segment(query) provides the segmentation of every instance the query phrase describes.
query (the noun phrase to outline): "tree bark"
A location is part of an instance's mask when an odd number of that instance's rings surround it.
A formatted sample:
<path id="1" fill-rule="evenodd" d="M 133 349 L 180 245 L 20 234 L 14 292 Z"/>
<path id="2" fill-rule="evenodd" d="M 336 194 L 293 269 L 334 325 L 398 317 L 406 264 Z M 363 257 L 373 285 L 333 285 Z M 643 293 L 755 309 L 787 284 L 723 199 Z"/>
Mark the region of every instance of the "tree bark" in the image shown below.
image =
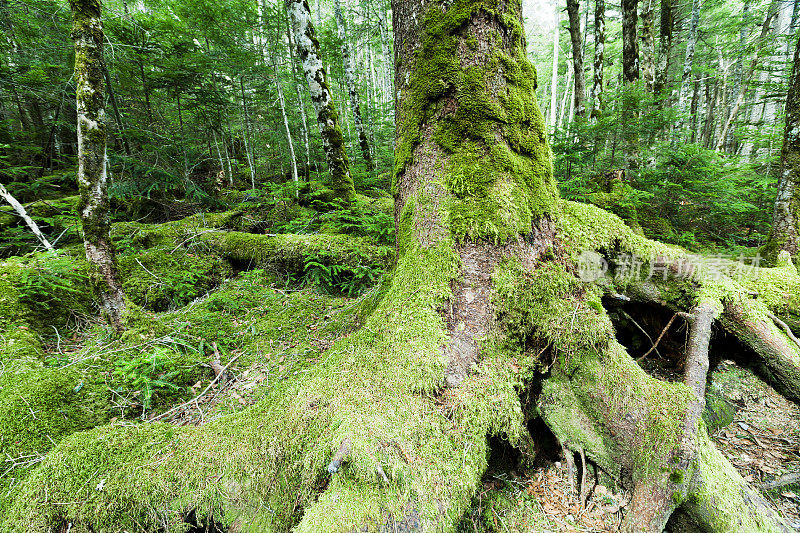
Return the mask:
<path id="1" fill-rule="evenodd" d="M 567 8 L 572 49 L 574 76 L 574 115 L 577 117 L 585 117 L 585 91 L 584 64 L 584 55 L 582 42 L 580 16 L 579 11 L 579 0 L 567 0 Z"/>
<path id="2" fill-rule="evenodd" d="M 75 49 L 75 73 L 78 120 L 78 185 L 81 198 L 79 208 L 82 224 L 86 257 L 92 267 L 91 278 L 99 294 L 103 310 L 111 326 L 118 331 L 122 331 L 125 302 L 121 284 L 118 276 L 114 248 L 109 235 L 110 230 L 106 144 L 106 132 L 104 106 L 103 54 L 103 28 L 101 20 L 101 4 L 99 0 L 70 0 L 73 17 L 72 35 Z"/>
<path id="3" fill-rule="evenodd" d="M 700 7 L 700 0 L 693 0 L 691 15 L 689 26 L 689 31 L 682 74 L 678 105 L 678 111 L 681 122 L 684 126 L 687 122 L 687 116 L 692 87 L 691 81 L 698 31 Z"/>
<path id="4" fill-rule="evenodd" d="M 773 219 L 770 235 L 764 249 L 765 256 L 774 262 L 780 252 L 784 251 L 795 257 L 800 251 L 800 219 L 798 219 L 798 209 L 800 205 L 800 190 L 797 186 L 800 175 L 800 40 L 796 40 L 793 63 L 785 107 L 785 127 L 780 162 L 780 175 L 777 195 L 774 206 Z"/>
<path id="5" fill-rule="evenodd" d="M 664 93 L 666 87 L 669 68 L 672 45 L 674 22 L 674 17 L 672 0 L 661 0 L 660 11 L 659 45 L 657 66 L 654 79 L 653 91 L 655 96 L 665 97 Z"/>
<path id="6" fill-rule="evenodd" d="M 605 0 L 595 0 L 594 31 L 594 42 L 595 46 L 594 57 L 594 70 L 593 83 L 591 93 L 592 106 L 591 117 L 598 117 L 601 113 L 603 105 L 604 62 L 605 36 Z"/>
<path id="7" fill-rule="evenodd" d="M 341 0 L 335 0 L 334 8 L 339 38 L 341 42 L 341 51 L 345 81 L 347 88 L 357 136 L 362 155 L 369 169 L 374 169 L 374 165 L 371 148 L 364 127 L 359 94 L 356 86 L 355 71 L 353 60 L 351 56 L 346 26 L 341 4 Z"/>
<path id="8" fill-rule="evenodd" d="M 336 195 L 346 202 L 351 201 L 355 195 L 348 157 L 345 150 L 345 144 L 339 124 L 339 116 L 334 103 L 328 83 L 326 73 L 319 52 L 319 43 L 311 19 L 310 9 L 307 0 L 286 0 L 286 7 L 292 21 L 295 45 L 308 84 L 310 97 L 316 113 L 329 170 L 329 185 Z"/>
<path id="9" fill-rule="evenodd" d="M 641 44 L 642 66 L 642 75 L 647 93 L 651 94 L 654 92 L 655 80 L 655 42 L 653 12 L 653 4 L 655 0 L 642 0 L 641 12 L 642 26 Z"/>
<path id="10" fill-rule="evenodd" d="M 559 43 L 560 29 L 560 11 L 556 5 L 554 12 L 555 24 L 553 38 L 553 53 L 552 76 L 550 92 L 550 110 L 548 124 L 553 134 L 557 129 L 557 111 L 558 79 L 558 68 L 560 53 Z"/>
<path id="11" fill-rule="evenodd" d="M 637 37 L 638 11 L 638 0 L 622 0 L 622 15 L 623 59 L 622 57 L 623 80 L 625 84 L 635 83 L 639 78 L 639 55 Z"/>
<path id="12" fill-rule="evenodd" d="M 0 182 L 0 198 L 4 199 L 15 211 L 20 218 L 22 218 L 31 231 L 42 244 L 46 250 L 53 252 L 55 251 L 53 247 L 36 223 L 28 214 L 23 205 L 18 202 L 7 190 Z"/>

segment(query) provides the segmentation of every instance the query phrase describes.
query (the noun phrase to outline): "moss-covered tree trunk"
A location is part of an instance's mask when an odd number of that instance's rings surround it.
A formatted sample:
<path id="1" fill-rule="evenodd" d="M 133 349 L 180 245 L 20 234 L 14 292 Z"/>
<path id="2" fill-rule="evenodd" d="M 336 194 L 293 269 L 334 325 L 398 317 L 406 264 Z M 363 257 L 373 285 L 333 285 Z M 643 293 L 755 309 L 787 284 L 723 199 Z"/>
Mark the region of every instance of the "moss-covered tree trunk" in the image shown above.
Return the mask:
<path id="1" fill-rule="evenodd" d="M 338 36 L 341 42 L 341 51 L 345 81 L 349 95 L 351 108 L 359 144 L 363 157 L 369 169 L 373 169 L 374 166 L 371 148 L 364 128 L 359 95 L 356 85 L 355 69 L 351 56 L 347 32 L 346 23 L 341 4 L 341 0 L 336 0 L 334 9 L 338 32 Z"/>
<path id="2" fill-rule="evenodd" d="M 122 316 L 125 310 L 124 294 L 118 276 L 114 248 L 109 235 L 110 229 L 107 164 L 106 129 L 104 107 L 103 44 L 104 40 L 100 0 L 70 0 L 73 17 L 72 37 L 74 42 L 76 95 L 78 119 L 77 129 L 78 143 L 78 184 L 81 200 L 78 208 L 82 223 L 86 256 L 92 267 L 92 281 L 99 294 L 103 310 L 113 328 L 119 331 L 123 329 Z"/>
<path id="3" fill-rule="evenodd" d="M 286 0 L 286 8 L 292 22 L 295 46 L 309 87 L 309 93 L 316 113 L 324 150 L 329 169 L 329 185 L 339 198 L 349 202 L 353 198 L 355 193 L 343 136 L 339 124 L 339 116 L 328 85 L 326 72 L 320 56 L 319 45 L 314 28 L 311 22 L 311 15 L 308 0 Z"/>
<path id="4" fill-rule="evenodd" d="M 788 91 L 785 110 L 785 130 L 780 162 L 780 176 L 777 196 L 775 201 L 772 228 L 764 252 L 768 259 L 775 260 L 779 252 L 784 251 L 795 257 L 800 251 L 800 220 L 797 215 L 800 207 L 800 191 L 797 186 L 800 176 L 800 40 L 796 40 L 793 64 Z"/>

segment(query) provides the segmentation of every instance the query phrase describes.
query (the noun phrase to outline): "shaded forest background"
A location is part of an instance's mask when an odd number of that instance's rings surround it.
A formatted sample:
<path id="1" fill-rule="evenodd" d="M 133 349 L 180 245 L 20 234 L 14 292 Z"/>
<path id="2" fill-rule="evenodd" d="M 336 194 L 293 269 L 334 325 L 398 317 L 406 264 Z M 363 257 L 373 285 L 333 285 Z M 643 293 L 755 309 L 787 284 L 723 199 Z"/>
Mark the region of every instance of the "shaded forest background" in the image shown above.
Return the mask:
<path id="1" fill-rule="evenodd" d="M 634 84 L 623 75 L 621 5 L 599 2 L 575 2 L 586 113 L 576 109 L 573 47 L 566 5 L 526 4 L 529 55 L 539 71 L 537 95 L 551 131 L 556 173 L 564 197 L 610 208 L 649 236 L 708 252 L 760 247 L 768 233 L 777 177 L 786 87 L 797 24 L 797 1 L 642 1 L 635 5 L 639 63 Z M 303 189 L 307 197 L 324 171 L 322 147 L 306 85 L 293 54 L 283 2 L 195 1 L 167 2 L 105 3 L 107 110 L 112 198 L 116 220 L 139 219 L 157 223 L 246 198 L 277 202 Z M 22 203 L 73 195 L 77 147 L 75 96 L 69 10 L 65 2 L 39 1 L 1 1 L 0 14 L 4 37 L 0 44 L 0 180 Z M 376 163 L 369 166 L 360 150 L 342 64 L 342 45 L 333 2 L 310 2 L 343 128 L 357 191 L 387 196 L 393 159 L 394 117 L 391 20 L 386 0 L 359 0 L 340 3 L 345 23 L 341 33 L 352 51 L 366 134 Z M 60 210 L 35 213 L 33 217 L 64 242 L 77 235 L 77 218 Z M 0 254 L 11 255 L 30 250 L 37 243 L 23 226 L 4 227 Z M 602 50 L 603 77 L 597 86 L 597 60 Z M 604 27 L 597 28 L 598 13 L 604 14 Z M 231 196 L 233 189 L 250 193 Z"/>

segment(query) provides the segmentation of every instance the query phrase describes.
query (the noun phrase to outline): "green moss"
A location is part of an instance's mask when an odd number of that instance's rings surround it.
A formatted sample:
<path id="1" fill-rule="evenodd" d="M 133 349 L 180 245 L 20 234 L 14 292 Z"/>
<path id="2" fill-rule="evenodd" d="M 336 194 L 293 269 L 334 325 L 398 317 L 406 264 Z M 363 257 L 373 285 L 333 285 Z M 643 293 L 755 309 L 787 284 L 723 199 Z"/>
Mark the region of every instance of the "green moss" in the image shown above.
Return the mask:
<path id="1" fill-rule="evenodd" d="M 682 484 L 684 481 L 684 472 L 681 470 L 675 470 L 670 473 L 670 474 L 669 478 L 671 482 L 677 485 L 678 484 Z"/>
<path id="2" fill-rule="evenodd" d="M 450 229 L 457 238 L 486 239 L 497 243 L 530 232 L 532 221 L 546 214 L 554 217 L 558 210 L 556 191 L 542 116 L 535 98 L 536 74 L 525 54 L 522 31 L 518 21 L 498 8 L 496 1 L 457 1 L 444 13 L 432 8 L 424 15 L 422 45 L 417 52 L 409 83 L 409 93 L 403 96 L 393 180 L 395 187 L 398 179 L 412 161 L 415 148 L 421 143 L 421 126 L 435 117 L 433 139 L 450 159 L 444 174 L 444 184 L 455 196 L 445 208 Z M 461 67 L 458 48 L 463 44 L 467 49 L 477 43 L 462 36 L 461 28 L 480 10 L 497 16 L 512 44 L 508 49 L 492 54 L 482 66 Z M 456 102 L 453 114 L 441 114 L 443 100 L 452 97 Z M 500 89 L 495 88 L 498 77 L 502 80 Z"/>
<path id="3" fill-rule="evenodd" d="M 119 258 L 119 270 L 124 292 L 134 303 L 152 310 L 159 311 L 182 306 L 212 289 L 233 273 L 230 267 L 218 257 L 204 254 L 197 255 L 181 250 L 171 250 L 160 248 L 152 248 L 140 254 L 124 256 Z"/>
<path id="4" fill-rule="evenodd" d="M 399 243 L 403 251 L 390 284 L 367 305 L 371 312 L 358 331 L 338 341 L 313 364 L 294 366 L 294 372 L 277 372 L 265 397 L 254 406 L 197 428 L 137 427 L 108 427 L 74 435 L 61 443 L 19 488 L 3 527 L 9 530 L 35 531 L 64 520 L 73 521 L 77 530 L 113 528 L 154 529 L 181 521 L 181 513 L 194 508 L 198 517 L 213 515 L 218 524 L 239 526 L 243 531 L 279 530 L 324 531 L 348 530 L 369 523 L 382 523 L 388 513 L 394 517 L 417 516 L 420 522 L 456 523 L 468 507 L 486 466 L 487 433 L 521 436 L 521 411 L 514 387 L 521 379 L 488 356 L 480 375 L 467 384 L 476 394 L 452 402 L 456 409 L 444 410 L 432 394 L 442 387 L 447 362 L 440 348 L 446 334 L 439 310 L 451 296 L 450 282 L 459 274 L 459 259 L 449 238 L 430 248 L 422 247 L 414 238 L 413 222 L 426 205 L 424 199 L 406 203 Z M 226 349 L 252 350 L 263 357 L 290 340 L 296 327 L 275 327 L 292 315 L 271 315 L 267 326 L 260 311 L 249 312 L 250 301 L 240 299 L 233 288 L 250 282 L 244 293 L 259 285 L 257 279 L 242 279 L 188 309 L 170 313 L 171 336 L 201 335 L 209 339 L 230 337 L 219 313 L 236 315 L 243 343 L 226 345 Z M 330 480 L 327 492 L 320 497 L 319 486 L 327 481 L 325 467 L 345 437 L 353 443 L 350 458 Z M 388 485 L 375 473 L 379 463 L 390 481 Z M 287 297 L 273 292 L 276 309 Z M 103 490 L 85 490 L 83 486 L 95 487 L 104 479 Z M 260 328 L 270 327 L 272 338 L 266 338 Z M 255 290 L 249 298 L 267 300 Z"/>
<path id="5" fill-rule="evenodd" d="M 109 417 L 110 405 L 110 394 L 104 384 L 95 383 L 95 378 L 75 369 L 37 368 L 23 371 L 4 372 L 0 377 L 0 447 L 11 457 L 45 452 L 65 435 L 94 426 L 100 421 Z"/>
<path id="6" fill-rule="evenodd" d="M 84 314 L 89 312 L 91 296 L 87 289 L 87 276 L 88 266 L 82 257 L 73 258 L 65 255 L 54 255 L 50 253 L 41 253 L 27 256 L 10 258 L 0 262 L 0 327 L 14 326 L 23 330 L 28 329 L 41 335 L 53 335 L 52 327 L 62 329 L 68 325 L 76 314 Z"/>

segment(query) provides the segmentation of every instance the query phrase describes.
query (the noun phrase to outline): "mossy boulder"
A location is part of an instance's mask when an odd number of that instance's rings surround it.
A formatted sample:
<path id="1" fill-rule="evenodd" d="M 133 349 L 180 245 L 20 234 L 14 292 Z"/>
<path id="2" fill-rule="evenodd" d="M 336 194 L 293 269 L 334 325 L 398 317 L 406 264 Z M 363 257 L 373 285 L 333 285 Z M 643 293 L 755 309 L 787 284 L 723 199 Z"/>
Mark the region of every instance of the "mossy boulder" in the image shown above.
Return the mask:
<path id="1" fill-rule="evenodd" d="M 170 250 L 163 248 L 153 248 L 138 254 L 119 257 L 119 268 L 125 295 L 137 304 L 153 311 L 164 311 L 170 308 L 180 307 L 211 290 L 231 275 L 232 271 L 229 265 L 218 256 L 192 253 L 182 249 Z"/>
<path id="2" fill-rule="evenodd" d="M 66 326 L 78 315 L 90 312 L 92 304 L 87 275 L 88 265 L 82 257 L 73 257 L 48 253 L 42 253 L 21 257 L 14 257 L 0 262 L 0 326 L 21 325 L 29 328 L 40 334 L 49 335 L 53 333 L 51 326 L 61 328 Z"/>
<path id="3" fill-rule="evenodd" d="M 110 394 L 105 386 L 97 381 L 97 377 L 71 368 L 39 368 L 17 372 L 7 371 L 0 375 L 0 446 L 8 456 L 14 457 L 49 450 L 62 436 L 94 426 L 110 417 L 111 406 Z"/>

